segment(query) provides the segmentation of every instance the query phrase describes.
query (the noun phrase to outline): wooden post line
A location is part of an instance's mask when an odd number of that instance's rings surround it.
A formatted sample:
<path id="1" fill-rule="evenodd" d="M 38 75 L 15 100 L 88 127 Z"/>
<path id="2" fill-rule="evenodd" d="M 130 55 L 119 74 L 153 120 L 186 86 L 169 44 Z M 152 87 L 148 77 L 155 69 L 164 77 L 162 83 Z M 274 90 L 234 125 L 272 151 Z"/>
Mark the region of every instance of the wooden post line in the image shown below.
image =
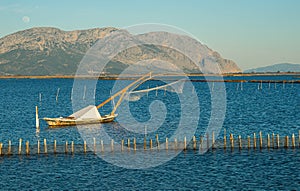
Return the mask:
<path id="1" fill-rule="evenodd" d="M 231 133 L 229 134 L 230 146 L 233 152 L 236 145 L 241 151 L 244 148 L 252 149 L 250 148 L 256 149 L 257 146 L 261 149 L 274 149 L 282 147 L 286 149 L 298 149 L 298 139 L 294 132 L 291 136 L 282 136 L 281 143 L 279 134 L 266 134 L 266 141 L 264 146 L 262 131 L 261 133 L 260 131 L 258 139 L 260 144 L 256 146 L 256 135 L 257 134 L 253 133 L 253 142 L 251 145 L 251 137 L 249 136 L 244 140 L 241 135 L 238 135 L 235 143 L 234 140 L 234 135 Z M 199 143 L 197 143 L 197 139 L 195 135 L 191 139 L 185 136 L 179 140 L 175 137 L 172 144 L 166 136 L 164 145 L 159 143 L 158 135 L 155 135 L 155 140 L 150 138 L 148 142 L 145 136 L 140 143 L 141 147 L 138 147 L 137 138 L 134 137 L 132 140 L 132 149 L 135 152 L 141 150 L 147 150 L 147 146 L 152 151 L 154 146 L 158 149 L 162 149 L 169 150 L 171 149 L 188 151 L 187 150 L 207 149 L 203 147 L 203 136 L 198 137 Z M 16 152 L 13 152 L 12 141 L 8 139 L 7 150 L 1 141 L 0 143 L 0 156 L 11 155 L 15 153 L 20 154 L 18 155 L 24 154 L 29 155 L 33 153 L 40 154 L 41 150 L 40 140 L 37 140 L 36 145 L 32 144 L 30 147 L 30 142 L 26 140 L 24 146 L 24 151 L 22 151 L 22 145 L 23 141 L 20 137 L 19 142 Z M 86 141 L 83 141 L 82 150 L 79 149 L 75 151 L 75 145 L 74 141 L 66 141 L 59 147 L 57 147 L 57 141 L 54 139 L 52 148 L 50 144 L 52 154 L 61 153 L 63 152 L 67 154 L 70 153 L 73 155 L 77 152 L 87 153 L 87 145 Z M 102 139 L 100 142 L 100 146 L 99 151 L 103 152 L 108 151 L 115 152 L 119 152 L 124 151 L 124 139 L 121 140 L 121 147 L 115 147 L 115 143 L 114 139 L 111 139 L 110 143 L 104 144 Z M 209 144 L 211 138 L 212 149 L 222 149 L 226 150 L 226 140 L 222 146 L 222 142 L 226 139 L 215 140 L 214 133 L 213 131 L 210 138 L 206 133 L 207 144 Z M 47 140 L 43 138 L 43 153 L 46 154 L 48 153 Z M 97 143 L 95 137 L 93 147 L 94 145 L 93 153 L 97 153 Z M 131 140 L 129 137 L 127 140 L 127 146 L 129 152 L 131 150 L 130 143 L 131 145 Z M 226 138 L 226 134 L 224 134 L 224 138 Z M 243 143 L 245 145 L 243 148 Z"/>

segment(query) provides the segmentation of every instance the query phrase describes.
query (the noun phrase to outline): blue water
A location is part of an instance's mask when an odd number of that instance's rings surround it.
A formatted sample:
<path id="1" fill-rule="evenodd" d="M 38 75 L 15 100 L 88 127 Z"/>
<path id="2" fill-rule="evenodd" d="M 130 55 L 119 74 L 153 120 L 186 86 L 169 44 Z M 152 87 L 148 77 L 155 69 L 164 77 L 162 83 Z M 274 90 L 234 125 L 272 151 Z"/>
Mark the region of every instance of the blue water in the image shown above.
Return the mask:
<path id="1" fill-rule="evenodd" d="M 6 189 L 17 189 L 34 190 L 38 189 L 59 190 L 77 189 L 82 190 L 101 189 L 105 190 L 178 189 L 191 189 L 195 190 L 218 189 L 253 190 L 251 189 L 294 190 L 300 189 L 300 158 L 299 149 L 289 150 L 282 149 L 276 150 L 271 149 L 260 151 L 236 150 L 232 152 L 220 150 L 210 151 L 202 155 L 197 152 L 189 151 L 181 153 L 172 160 L 157 167 L 141 170 L 131 170 L 115 166 L 92 154 L 59 155 L 50 155 L 10 156 L 0 157 L 1 173 L 0 187 Z M 35 128 L 35 105 L 39 106 L 39 117 L 50 117 L 65 116 L 73 113 L 71 99 L 71 95 L 73 83 L 73 79 L 1 79 L 0 84 L 0 141 L 7 145 L 8 140 L 12 140 L 12 145 L 17 147 L 19 138 L 34 143 L 45 138 L 51 142 L 56 139 L 59 144 L 63 144 L 66 140 L 73 141 L 77 144 L 82 144 L 83 140 L 76 127 L 71 127 L 51 129 L 41 120 L 41 129 L 37 132 Z M 293 132 L 297 136 L 300 129 L 300 119 L 298 115 L 300 111 L 300 84 L 275 84 L 262 84 L 262 89 L 258 89 L 259 83 L 243 83 L 243 90 L 241 90 L 240 83 L 226 83 L 226 114 L 220 137 L 225 127 L 228 133 L 245 137 L 262 131 L 264 135 L 271 133 L 290 136 Z M 149 105 L 152 101 L 158 99 L 165 103 L 168 113 L 162 126 L 155 132 L 147 134 L 154 139 L 157 133 L 161 142 L 175 131 L 180 112 L 177 94 L 158 92 L 158 96 L 153 92 L 138 101 L 131 103 L 130 110 L 135 118 L 141 122 L 150 120 Z M 199 98 L 200 108 L 200 117 L 198 127 L 195 133 L 197 137 L 203 134 L 210 120 L 211 108 L 209 84 L 201 82 L 194 82 L 195 90 Z M 142 143 L 143 136 L 130 132 L 119 126 L 118 121 L 114 123 L 102 126 L 118 143 L 121 139 L 137 137 L 138 143 Z M 97 83 L 96 96 L 96 104 L 108 98 L 115 81 L 111 80 L 104 80 Z M 295 80 L 299 78 L 288 76 L 267 77 L 268 80 Z M 86 85 L 87 93 L 84 98 L 89 102 L 93 96 L 93 87 Z M 150 81 L 144 87 L 161 85 L 160 81 Z M 110 111 L 112 105 L 108 105 L 99 111 L 104 114 Z M 56 95 L 59 87 L 59 92 L 57 102 Z M 39 98 L 40 92 L 42 96 L 41 102 Z M 82 84 L 88 82 L 83 80 Z M 251 77 L 260 80 L 256 77 Z"/>

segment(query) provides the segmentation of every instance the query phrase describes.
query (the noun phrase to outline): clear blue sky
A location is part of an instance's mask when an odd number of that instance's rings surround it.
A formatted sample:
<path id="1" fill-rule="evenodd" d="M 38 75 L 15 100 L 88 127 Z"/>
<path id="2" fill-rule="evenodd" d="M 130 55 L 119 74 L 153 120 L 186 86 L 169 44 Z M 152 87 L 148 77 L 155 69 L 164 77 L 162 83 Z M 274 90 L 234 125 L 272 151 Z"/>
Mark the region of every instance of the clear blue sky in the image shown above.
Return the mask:
<path id="1" fill-rule="evenodd" d="M 300 0 L 294 0 L 186 0 L 121 0 L 71 1 L 63 0 L 57 1 L 25 0 L 1 0 L 0 5 L 0 37 L 4 36 L 17 31 L 33 27 L 48 26 L 56 27 L 65 30 L 83 29 L 109 26 L 118 27 L 125 27 L 131 25 L 143 23 L 160 23 L 172 25 L 183 29 L 191 33 L 199 39 L 202 43 L 219 52 L 222 56 L 233 60 L 243 69 L 269 65 L 282 62 L 300 63 Z"/>

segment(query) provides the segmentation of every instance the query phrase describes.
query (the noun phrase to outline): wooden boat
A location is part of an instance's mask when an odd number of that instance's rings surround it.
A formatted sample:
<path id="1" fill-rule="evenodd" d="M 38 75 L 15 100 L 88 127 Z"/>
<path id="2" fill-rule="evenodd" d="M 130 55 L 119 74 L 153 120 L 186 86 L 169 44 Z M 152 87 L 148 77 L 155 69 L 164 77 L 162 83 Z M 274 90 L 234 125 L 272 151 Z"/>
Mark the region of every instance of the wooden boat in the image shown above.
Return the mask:
<path id="1" fill-rule="evenodd" d="M 112 116 L 110 115 L 106 115 L 99 119 L 88 118 L 82 119 L 76 119 L 72 117 L 68 117 L 50 118 L 43 118 L 48 124 L 48 125 L 53 127 L 54 126 L 71 126 L 87 124 L 107 123 L 114 121 L 114 120 L 117 115 Z"/>
<path id="2" fill-rule="evenodd" d="M 46 117 L 42 119 L 48 123 L 49 127 L 68 126 L 80 125 L 89 124 L 108 123 L 114 121 L 114 120 L 117 116 L 117 114 L 115 114 L 117 108 L 118 108 L 122 101 L 126 93 L 135 85 L 134 89 L 146 81 L 152 78 L 150 73 L 143 76 L 130 84 L 126 87 L 115 94 L 97 106 L 91 105 L 84 108 L 67 117 L 50 118 Z M 100 115 L 98 109 L 102 107 L 106 104 L 115 99 L 116 97 L 120 97 L 117 103 L 114 107 L 110 114 L 104 115 Z"/>

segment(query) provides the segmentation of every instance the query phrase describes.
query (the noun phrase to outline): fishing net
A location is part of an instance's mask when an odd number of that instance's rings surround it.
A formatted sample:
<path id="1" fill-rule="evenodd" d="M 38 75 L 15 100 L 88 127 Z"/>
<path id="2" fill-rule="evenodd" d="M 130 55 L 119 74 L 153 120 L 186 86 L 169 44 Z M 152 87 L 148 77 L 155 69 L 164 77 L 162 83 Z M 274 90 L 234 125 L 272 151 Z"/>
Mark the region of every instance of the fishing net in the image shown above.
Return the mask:
<path id="1" fill-rule="evenodd" d="M 173 92 L 178 94 L 183 93 L 183 89 L 185 81 L 183 80 L 179 80 L 168 84 L 156 87 L 146 89 L 127 92 L 124 98 L 129 101 L 136 101 L 140 100 L 142 96 L 148 95 L 149 92 L 151 92 L 155 91 L 157 96 L 157 92 L 160 91 L 169 92 Z"/>

